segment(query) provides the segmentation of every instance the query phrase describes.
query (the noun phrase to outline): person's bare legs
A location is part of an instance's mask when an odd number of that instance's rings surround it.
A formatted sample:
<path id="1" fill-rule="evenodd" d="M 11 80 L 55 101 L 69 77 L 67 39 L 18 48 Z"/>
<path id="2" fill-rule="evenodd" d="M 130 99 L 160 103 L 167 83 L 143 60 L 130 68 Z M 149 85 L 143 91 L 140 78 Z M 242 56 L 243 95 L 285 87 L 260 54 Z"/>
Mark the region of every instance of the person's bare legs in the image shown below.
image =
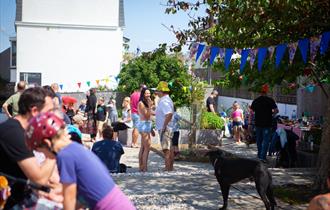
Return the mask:
<path id="1" fill-rule="evenodd" d="M 234 136 L 236 143 L 240 143 L 240 134 L 239 127 L 238 126 L 234 126 L 233 129 Z"/>
<path id="2" fill-rule="evenodd" d="M 132 135 L 132 147 L 134 147 L 138 146 L 138 142 L 137 144 L 139 132 L 137 128 L 133 128 Z"/>
<path id="3" fill-rule="evenodd" d="M 144 145 L 142 144 L 143 140 L 141 138 L 141 145 L 138 158 L 139 158 L 139 171 L 141 171 L 142 173 L 143 169 L 143 155 Z"/>
<path id="4" fill-rule="evenodd" d="M 170 149 L 169 165 L 169 170 L 172 171 L 174 170 L 174 162 L 175 152 L 175 148 L 172 146 Z"/>
<path id="5" fill-rule="evenodd" d="M 141 169 L 145 172 L 147 171 L 147 167 L 148 157 L 150 150 L 151 143 L 150 134 L 148 133 L 141 133 L 142 139 L 142 144 L 144 148 L 143 152 L 142 153 L 142 162 L 143 168 Z"/>

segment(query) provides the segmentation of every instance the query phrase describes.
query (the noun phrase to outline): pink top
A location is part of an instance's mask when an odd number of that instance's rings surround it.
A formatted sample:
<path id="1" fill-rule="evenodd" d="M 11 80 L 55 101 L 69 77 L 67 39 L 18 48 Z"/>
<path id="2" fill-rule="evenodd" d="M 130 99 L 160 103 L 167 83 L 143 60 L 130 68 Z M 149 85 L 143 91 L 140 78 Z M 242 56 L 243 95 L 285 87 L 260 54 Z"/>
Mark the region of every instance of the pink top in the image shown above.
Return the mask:
<path id="1" fill-rule="evenodd" d="M 140 96 L 140 92 L 136 92 L 132 93 L 130 97 L 130 101 L 131 113 L 134 114 L 138 114 L 138 105 Z"/>
<path id="2" fill-rule="evenodd" d="M 235 111 L 232 113 L 232 118 L 239 118 L 237 117 L 242 118 L 242 111 L 239 109 Z"/>

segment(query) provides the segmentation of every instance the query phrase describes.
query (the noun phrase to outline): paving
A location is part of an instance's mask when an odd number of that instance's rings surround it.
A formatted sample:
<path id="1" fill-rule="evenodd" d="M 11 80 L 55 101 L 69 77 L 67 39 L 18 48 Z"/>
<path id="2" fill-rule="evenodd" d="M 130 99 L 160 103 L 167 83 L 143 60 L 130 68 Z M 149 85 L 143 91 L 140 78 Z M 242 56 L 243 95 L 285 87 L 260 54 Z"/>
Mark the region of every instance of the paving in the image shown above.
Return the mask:
<path id="1" fill-rule="evenodd" d="M 181 161 L 176 161 L 174 166 L 175 170 L 171 172 L 163 172 L 164 160 L 154 152 L 150 152 L 148 164 L 148 172 L 144 173 L 138 172 L 138 148 L 132 148 L 124 147 L 125 153 L 122 157 L 121 162 L 131 167 L 126 174 L 116 174 L 112 176 L 118 185 L 130 198 L 138 209 L 162 209 L 166 210 L 177 209 L 218 209 L 222 204 L 222 195 L 218 184 L 214 175 L 214 171 L 211 165 L 207 163 L 201 163 Z M 233 185 L 230 191 L 228 209 L 265 209 L 263 202 L 259 198 L 259 196 L 255 188 L 255 184 L 247 179 Z M 273 178 L 273 185 L 277 185 L 295 184 L 300 185 L 313 183 L 313 170 L 309 169 L 286 169 L 270 168 Z M 222 148 L 226 150 L 248 158 L 253 158 L 257 155 L 255 145 L 251 145 L 248 149 L 245 145 L 240 145 L 232 144 L 232 139 L 225 139 Z M 306 209 L 307 205 L 292 206 L 277 199 L 278 209 Z"/>

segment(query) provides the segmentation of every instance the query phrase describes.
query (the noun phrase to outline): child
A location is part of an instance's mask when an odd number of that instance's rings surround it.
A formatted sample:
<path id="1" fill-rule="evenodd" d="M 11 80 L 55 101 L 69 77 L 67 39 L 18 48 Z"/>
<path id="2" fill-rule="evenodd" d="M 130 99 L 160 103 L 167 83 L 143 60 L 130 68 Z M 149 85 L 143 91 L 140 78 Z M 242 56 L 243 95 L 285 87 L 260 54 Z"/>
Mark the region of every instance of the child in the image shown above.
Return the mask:
<path id="1" fill-rule="evenodd" d="M 106 109 L 105 102 L 104 104 L 105 100 L 103 97 L 100 97 L 98 102 L 96 114 L 97 126 L 97 134 L 98 138 L 101 138 L 102 134 L 102 132 L 103 124 L 106 123 L 106 122 L 108 118 L 108 113 Z"/>
<path id="2" fill-rule="evenodd" d="M 236 102 L 234 102 L 233 107 L 233 111 L 231 116 L 232 118 L 233 131 L 233 135 L 235 139 L 237 144 L 241 144 L 241 134 L 243 131 L 244 119 L 243 112 L 240 108 L 239 104 Z"/>
<path id="3" fill-rule="evenodd" d="M 170 122 L 168 127 L 170 128 L 173 134 L 172 139 L 172 147 L 173 151 L 171 151 L 171 153 L 174 157 L 178 155 L 179 153 L 179 149 L 178 144 L 180 132 L 179 129 L 180 127 L 178 122 L 181 120 L 191 125 L 193 124 L 183 118 L 176 112 L 176 108 L 174 105 L 174 111 L 171 122 Z"/>
<path id="4" fill-rule="evenodd" d="M 64 209 L 75 209 L 77 201 L 77 195 L 92 209 L 117 209 L 136 209 L 129 200 L 117 186 L 112 179 L 103 163 L 90 151 L 86 149 L 80 144 L 71 141 L 63 121 L 53 113 L 42 113 L 36 117 L 32 118 L 26 131 L 26 141 L 27 145 L 30 149 L 43 148 L 52 152 L 57 155 L 57 161 L 60 177 L 60 181 L 63 186 L 63 193 L 64 199 L 63 203 Z"/>

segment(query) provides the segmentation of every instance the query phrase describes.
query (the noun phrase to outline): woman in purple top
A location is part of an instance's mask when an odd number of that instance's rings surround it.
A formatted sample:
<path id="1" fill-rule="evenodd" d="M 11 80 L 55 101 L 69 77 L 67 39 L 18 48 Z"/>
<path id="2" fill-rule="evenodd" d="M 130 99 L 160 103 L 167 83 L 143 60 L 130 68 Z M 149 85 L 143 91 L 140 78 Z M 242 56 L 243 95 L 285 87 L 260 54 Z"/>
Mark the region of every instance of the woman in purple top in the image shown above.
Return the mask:
<path id="1" fill-rule="evenodd" d="M 34 149 L 44 147 L 57 154 L 57 162 L 60 175 L 60 181 L 63 185 L 64 209 L 75 209 L 77 201 L 76 202 L 77 195 L 82 198 L 91 209 L 104 210 L 111 209 L 115 210 L 126 209 L 130 210 L 135 208 L 130 201 L 116 185 L 112 179 L 103 163 L 90 151 L 86 149 L 81 145 L 70 140 L 70 136 L 66 131 L 64 122 L 54 114 L 50 113 L 44 113 L 32 119 L 29 124 L 26 134 L 26 141 L 30 149 Z"/>

